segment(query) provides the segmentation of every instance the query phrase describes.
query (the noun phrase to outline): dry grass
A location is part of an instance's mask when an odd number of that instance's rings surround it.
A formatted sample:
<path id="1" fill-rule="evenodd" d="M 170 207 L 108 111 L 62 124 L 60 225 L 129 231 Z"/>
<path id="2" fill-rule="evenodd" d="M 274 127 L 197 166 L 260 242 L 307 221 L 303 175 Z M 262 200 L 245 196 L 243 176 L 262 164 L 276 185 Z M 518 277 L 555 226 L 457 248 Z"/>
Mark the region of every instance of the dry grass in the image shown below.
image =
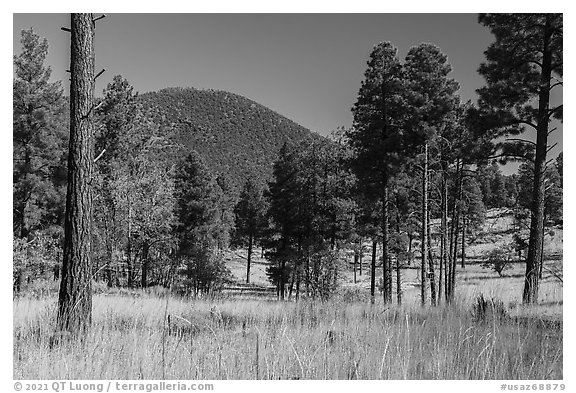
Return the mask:
<path id="1" fill-rule="evenodd" d="M 425 308 L 404 306 L 385 309 L 379 304 L 354 303 L 270 302 L 219 300 L 189 300 L 143 296 L 138 298 L 100 295 L 94 297 L 93 325 L 81 343 L 62 341 L 51 347 L 51 338 L 54 334 L 55 299 L 17 299 L 14 304 L 14 379 L 471 379 L 562 379 L 562 329 L 523 322 L 512 318 L 474 321 L 468 306 Z"/>
<path id="2" fill-rule="evenodd" d="M 520 305 L 525 264 L 516 264 L 501 277 L 471 259 L 465 269 L 458 268 L 456 304 L 451 307 L 420 308 L 419 271 L 416 266 L 402 270 L 403 305 L 384 308 L 379 295 L 375 306 L 365 302 L 346 302 L 346 298 L 366 299 L 370 284 L 367 265 L 355 285 L 351 268 L 342 275 L 343 291 L 356 296 L 341 297 L 329 303 L 226 299 L 190 300 L 131 291 L 104 292 L 94 296 L 93 325 L 81 342 L 55 341 L 56 298 L 53 291 L 35 291 L 36 298 L 18 298 L 14 300 L 14 379 L 504 379 L 563 379 L 562 316 L 563 298 L 562 283 L 549 272 L 562 270 L 562 260 L 547 260 L 538 305 L 527 307 Z M 468 249 L 469 256 L 478 257 L 511 240 L 510 219 L 493 213 L 487 220 L 486 237 Z M 485 320 L 476 320 L 471 313 L 472 305 L 480 295 L 501 300 L 508 316 L 489 315 Z M 239 283 L 245 280 L 245 252 L 239 251 L 228 256 L 227 264 Z M 252 269 L 252 284 L 269 285 L 265 273 L 265 261 L 256 252 Z M 562 254 L 562 230 L 556 230 L 546 236 L 546 254 L 553 255 Z"/>

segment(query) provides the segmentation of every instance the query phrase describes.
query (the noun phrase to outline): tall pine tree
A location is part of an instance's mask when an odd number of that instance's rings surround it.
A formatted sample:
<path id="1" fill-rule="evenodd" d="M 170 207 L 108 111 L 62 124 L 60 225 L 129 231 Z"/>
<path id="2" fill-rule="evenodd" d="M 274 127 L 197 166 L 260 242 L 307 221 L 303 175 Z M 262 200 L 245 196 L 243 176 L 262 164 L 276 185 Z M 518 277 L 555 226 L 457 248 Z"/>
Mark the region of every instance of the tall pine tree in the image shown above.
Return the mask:
<path id="1" fill-rule="evenodd" d="M 234 210 L 236 226 L 234 234 L 234 243 L 247 246 L 247 258 L 246 283 L 250 283 L 250 272 L 253 250 L 254 245 L 259 241 L 266 227 L 266 205 L 262 191 L 255 182 L 249 179 L 245 184 Z"/>
<path id="2" fill-rule="evenodd" d="M 542 248 L 544 237 L 544 226 L 545 176 L 550 128 L 550 124 L 553 119 L 562 120 L 563 108 L 562 103 L 551 101 L 551 90 L 562 86 L 563 64 L 563 14 L 480 14 L 479 22 L 490 29 L 496 39 L 485 52 L 486 62 L 481 65 L 479 71 L 486 79 L 486 86 L 478 90 L 479 96 L 478 109 L 473 115 L 478 119 L 477 126 L 484 134 L 487 139 L 497 140 L 493 145 L 494 153 L 504 157 L 526 157 L 529 153 L 534 152 L 534 170 L 531 209 L 532 213 L 528 256 L 526 266 L 523 300 L 525 304 L 537 302 L 538 297 L 540 261 L 542 260 Z M 536 132 L 536 142 L 521 140 L 515 136 L 524 135 L 528 128 Z"/>
<path id="3" fill-rule="evenodd" d="M 358 94 L 358 98 L 353 108 L 354 120 L 353 128 L 348 132 L 348 140 L 354 152 L 353 167 L 359 180 L 360 189 L 371 203 L 379 202 L 381 210 L 381 219 L 380 223 L 383 247 L 382 260 L 383 269 L 384 301 L 388 304 L 392 299 L 392 270 L 388 251 L 389 229 L 389 183 L 395 169 L 402 160 L 403 122 L 405 112 L 403 95 L 404 87 L 402 76 L 402 67 L 397 55 L 397 50 L 387 41 L 375 46 L 370 55 L 364 81 Z"/>
<path id="4" fill-rule="evenodd" d="M 430 44 L 420 44 L 419 46 L 411 48 L 408 53 L 404 64 L 407 87 L 407 101 L 410 114 L 408 133 L 411 146 L 421 151 L 422 186 L 421 191 L 422 204 L 421 215 L 421 256 L 422 260 L 421 273 L 421 302 L 425 305 L 427 280 L 429 275 L 431 286 L 431 301 L 434 305 L 436 301 L 433 264 L 428 260 L 429 200 L 429 178 L 430 150 L 437 142 L 438 137 L 448 128 L 452 126 L 454 119 L 454 112 L 458 110 L 460 103 L 457 93 L 459 86 L 455 80 L 448 77 L 451 68 L 446 55 L 442 53 L 438 47 Z"/>

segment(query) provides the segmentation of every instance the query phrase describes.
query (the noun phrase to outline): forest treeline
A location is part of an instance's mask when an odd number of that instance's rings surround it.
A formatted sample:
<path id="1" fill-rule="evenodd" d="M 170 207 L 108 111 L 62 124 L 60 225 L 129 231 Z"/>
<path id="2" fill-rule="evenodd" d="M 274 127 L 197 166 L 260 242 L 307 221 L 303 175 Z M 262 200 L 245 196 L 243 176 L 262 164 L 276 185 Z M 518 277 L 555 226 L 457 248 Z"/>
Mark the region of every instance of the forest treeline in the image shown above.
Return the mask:
<path id="1" fill-rule="evenodd" d="M 465 249 L 480 230 L 488 208 L 512 208 L 519 228 L 509 250 L 527 259 L 525 302 L 537 300 L 538 269 L 542 264 L 543 228 L 562 224 L 562 153 L 554 160 L 547 158 L 549 125 L 562 119 L 562 106 L 550 102 L 549 94 L 562 78 L 562 15 L 495 15 L 480 15 L 480 22 L 492 30 L 496 40 L 486 51 L 486 60 L 479 69 L 487 83 L 479 92 L 479 103 L 461 102 L 447 56 L 435 45 L 423 44 L 410 49 L 405 59 L 399 59 L 397 49 L 387 41 L 373 47 L 353 111 L 353 126 L 339 129 L 324 139 L 254 102 L 227 92 L 174 88 L 138 95 L 126 79 L 116 75 L 94 107 L 94 168 L 90 182 L 93 194 L 92 277 L 111 287 L 145 287 L 159 284 L 185 294 L 207 294 L 218 290 L 231 278 L 223 257 L 226 249 L 240 247 L 248 250 L 246 280 L 250 282 L 250 266 L 255 247 L 261 247 L 270 263 L 266 271 L 280 298 L 305 296 L 326 299 L 336 291 L 342 270 L 370 254 L 372 300 L 380 290 L 385 302 L 402 302 L 401 270 L 408 265 L 420 266 L 422 304 L 454 299 L 459 255 L 464 266 Z M 44 64 L 49 44 L 31 30 L 22 31 L 22 53 L 14 57 L 13 208 L 14 293 L 39 278 L 59 278 L 63 241 L 70 109 L 61 82 L 50 81 L 50 68 Z M 503 175 L 500 165 L 511 160 L 522 161 L 517 174 Z M 536 143 L 521 139 L 526 127 L 534 127 L 538 136 Z M 382 279 L 376 280 L 376 267 L 382 270 Z"/>

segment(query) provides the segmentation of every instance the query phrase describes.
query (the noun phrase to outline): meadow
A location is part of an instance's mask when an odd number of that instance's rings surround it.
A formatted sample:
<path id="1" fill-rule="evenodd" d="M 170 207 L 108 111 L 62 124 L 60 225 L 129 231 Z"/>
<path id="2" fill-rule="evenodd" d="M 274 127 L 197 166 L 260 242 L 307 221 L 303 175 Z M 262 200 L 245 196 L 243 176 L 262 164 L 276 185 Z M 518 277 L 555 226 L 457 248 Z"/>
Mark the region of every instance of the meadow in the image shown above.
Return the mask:
<path id="1" fill-rule="evenodd" d="M 480 265 L 482 254 L 508 240 L 506 233 L 493 230 L 490 238 L 470 247 L 468 265 L 458 270 L 456 302 L 450 306 L 420 307 L 419 271 L 415 265 L 402 270 L 403 303 L 384 306 L 379 292 L 375 304 L 370 304 L 368 266 L 364 265 L 363 276 L 357 272 L 356 283 L 349 268 L 342 272 L 340 293 L 328 302 L 307 300 L 278 302 L 273 295 L 255 297 L 235 294 L 199 299 L 186 298 L 155 291 L 107 289 L 101 284 L 93 298 L 93 324 L 80 342 L 55 334 L 57 299 L 53 291 L 15 298 L 13 305 L 13 375 L 15 379 L 440 379 L 511 379 L 538 380 L 563 378 L 563 285 L 561 280 L 562 258 L 550 258 L 545 264 L 538 305 L 522 306 L 521 298 L 525 265 L 515 262 L 501 275 Z M 239 284 L 244 278 L 244 266 L 242 251 L 230 254 L 227 264 Z M 266 261 L 256 256 L 252 270 L 252 283 L 262 286 L 268 285 L 264 270 Z M 546 237 L 547 255 L 557 255 L 562 249 L 562 230 Z"/>
<path id="2" fill-rule="evenodd" d="M 523 379 L 527 380 L 562 379 L 562 325 L 548 323 L 538 317 L 505 315 L 497 307 L 483 315 L 476 315 L 463 303 L 447 307 L 422 308 L 414 305 L 384 307 L 379 301 L 374 304 L 337 300 L 325 303 L 308 301 L 288 302 L 222 299 L 194 300 L 143 294 L 138 297 L 98 295 L 94 297 L 93 324 L 81 342 L 54 339 L 56 302 L 54 298 L 39 299 L 21 298 L 14 302 L 14 379 Z M 517 314 L 530 314 L 530 310 L 517 305 L 513 311 Z"/>

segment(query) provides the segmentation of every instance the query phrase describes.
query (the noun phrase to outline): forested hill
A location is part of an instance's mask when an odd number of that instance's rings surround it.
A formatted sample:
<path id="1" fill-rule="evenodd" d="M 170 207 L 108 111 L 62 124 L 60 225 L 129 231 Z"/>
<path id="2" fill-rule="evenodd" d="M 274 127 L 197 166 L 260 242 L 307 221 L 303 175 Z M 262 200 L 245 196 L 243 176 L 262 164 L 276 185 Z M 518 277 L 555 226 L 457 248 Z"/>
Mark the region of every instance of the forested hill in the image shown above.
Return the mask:
<path id="1" fill-rule="evenodd" d="M 277 157 L 277 153 L 285 141 L 296 143 L 311 139 L 324 139 L 320 135 L 316 134 L 268 108 L 242 96 L 224 91 L 210 90 L 200 90 L 192 88 L 167 88 L 157 92 L 147 93 L 139 96 L 144 108 L 153 112 L 154 121 L 176 128 L 176 138 L 178 142 L 202 155 L 213 172 L 225 174 L 238 190 L 250 176 L 262 184 L 271 178 L 273 163 Z"/>

